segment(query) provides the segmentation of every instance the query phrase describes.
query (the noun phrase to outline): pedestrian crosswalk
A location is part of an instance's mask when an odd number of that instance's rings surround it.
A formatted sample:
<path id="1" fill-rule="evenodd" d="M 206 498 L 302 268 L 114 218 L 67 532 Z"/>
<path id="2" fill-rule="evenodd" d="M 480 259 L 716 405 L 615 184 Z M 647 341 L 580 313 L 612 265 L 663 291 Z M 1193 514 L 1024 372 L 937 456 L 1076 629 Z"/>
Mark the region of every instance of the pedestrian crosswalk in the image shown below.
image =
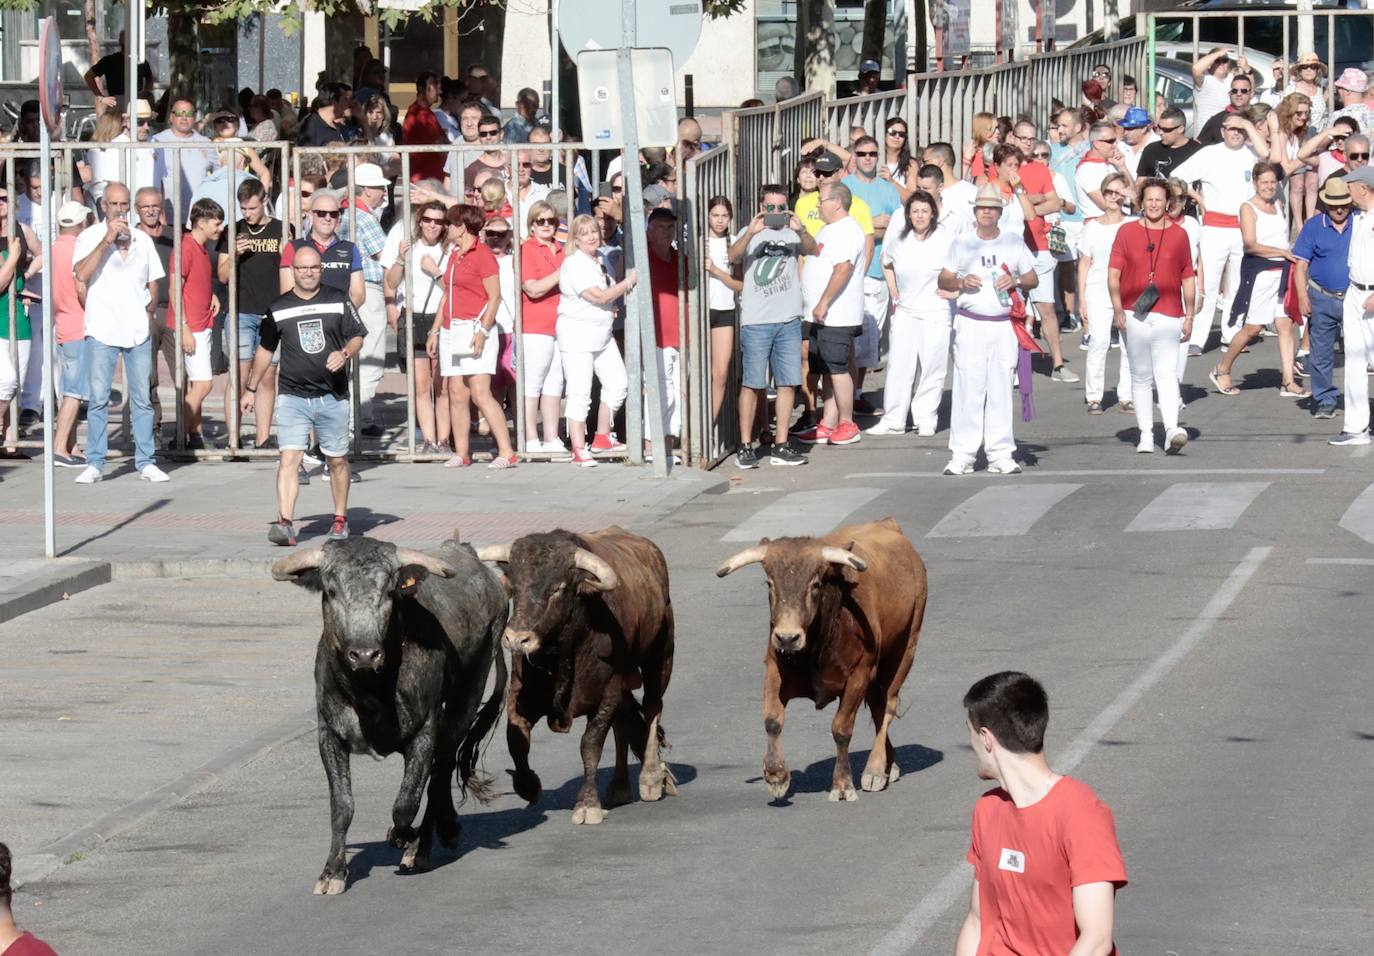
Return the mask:
<path id="1" fill-rule="evenodd" d="M 1041 482 L 1017 479 L 972 490 L 963 482 L 922 483 L 914 496 L 910 488 L 838 487 L 789 493 L 763 506 L 723 535 L 722 542 L 754 542 L 760 538 L 787 535 L 822 535 L 842 524 L 892 514 L 912 539 L 980 539 L 1024 536 L 1039 530 L 1081 530 L 1089 526 L 1096 533 L 1169 533 L 1220 532 L 1234 528 L 1265 499 L 1282 509 L 1292 505 L 1280 481 L 1262 480 L 1207 481 L 1177 480 L 1160 487 L 1140 487 L 1127 490 L 1114 483 Z M 1339 520 L 1339 527 L 1353 536 L 1374 545 L 1374 483 L 1356 495 Z"/>

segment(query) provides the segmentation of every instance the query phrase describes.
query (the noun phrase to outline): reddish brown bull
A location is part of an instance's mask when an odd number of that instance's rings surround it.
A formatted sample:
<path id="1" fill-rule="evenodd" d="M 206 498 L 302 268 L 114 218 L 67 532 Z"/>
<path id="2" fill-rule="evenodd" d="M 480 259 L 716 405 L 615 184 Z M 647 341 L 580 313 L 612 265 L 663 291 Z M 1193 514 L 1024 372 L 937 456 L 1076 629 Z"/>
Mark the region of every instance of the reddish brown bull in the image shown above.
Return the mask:
<path id="1" fill-rule="evenodd" d="M 764 780 L 775 799 L 787 796 L 791 777 L 779 747 L 786 703 L 793 698 L 812 699 L 819 709 L 840 698 L 831 729 L 837 752 L 830 801 L 856 800 L 849 759 L 849 746 L 858 709 L 867 702 L 875 724 L 876 738 L 861 781 L 863 791 L 880 791 L 900 776 L 888 730 L 898 708 L 899 693 L 914 658 L 927 598 L 927 581 L 924 563 L 893 518 L 841 528 L 823 538 L 766 539 L 729 559 L 716 572 L 721 578 L 748 564 L 762 562 L 769 586 L 770 636 L 765 656 L 763 715 L 767 740 L 764 762 Z"/>
<path id="2" fill-rule="evenodd" d="M 587 535 L 561 531 L 526 536 L 510 544 L 479 548 L 478 556 L 504 566 L 513 606 L 502 641 L 512 653 L 507 732 L 517 794 L 533 804 L 541 794 L 541 782 L 528 763 L 532 726 L 544 717 L 553 731 L 567 734 L 575 717 L 588 717 L 580 745 L 585 777 L 571 816 L 574 824 L 598 824 L 606 815 L 594 781 L 608 731 L 615 730 L 616 762 L 605 804 L 612 806 L 630 801 L 627 753 L 632 748 L 642 763 L 639 785 L 641 800 L 652 801 L 676 792 L 675 781 L 660 752 L 667 742 L 660 724 L 663 696 L 671 676 L 674 648 L 674 623 L 666 562 L 656 544 L 613 526 Z M 642 685 L 642 704 L 631 692 Z"/>

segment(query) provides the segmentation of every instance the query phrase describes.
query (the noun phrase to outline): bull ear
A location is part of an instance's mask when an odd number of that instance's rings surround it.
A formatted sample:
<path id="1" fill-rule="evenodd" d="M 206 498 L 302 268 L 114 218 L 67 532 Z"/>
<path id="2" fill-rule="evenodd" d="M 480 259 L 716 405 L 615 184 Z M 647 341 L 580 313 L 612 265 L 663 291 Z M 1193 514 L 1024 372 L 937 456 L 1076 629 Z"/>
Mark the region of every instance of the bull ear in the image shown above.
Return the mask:
<path id="1" fill-rule="evenodd" d="M 429 575 L 430 571 L 422 565 L 414 564 L 406 564 L 399 567 L 397 592 L 403 596 L 411 598 L 415 597 L 420 585 Z"/>

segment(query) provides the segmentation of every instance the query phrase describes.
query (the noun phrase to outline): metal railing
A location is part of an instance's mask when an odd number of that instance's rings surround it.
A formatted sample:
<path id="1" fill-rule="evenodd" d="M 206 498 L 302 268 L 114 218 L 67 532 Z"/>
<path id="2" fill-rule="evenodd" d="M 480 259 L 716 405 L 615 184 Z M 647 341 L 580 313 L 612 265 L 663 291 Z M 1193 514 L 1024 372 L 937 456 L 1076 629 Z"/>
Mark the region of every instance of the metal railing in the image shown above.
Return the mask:
<path id="1" fill-rule="evenodd" d="M 683 380 L 688 383 L 683 418 L 686 429 L 683 446 L 689 464 L 711 468 L 734 449 L 738 442 L 738 399 L 739 381 L 738 342 L 732 349 L 733 356 L 718 417 L 712 420 L 713 338 L 710 322 L 709 288 L 712 280 L 705 270 L 709 225 L 710 200 L 717 196 L 736 196 L 734 180 L 736 165 L 729 146 L 724 145 L 688 160 L 683 178 L 688 219 L 686 232 L 688 268 L 698 281 L 688 284 L 686 294 L 686 334 L 681 364 Z M 736 202 L 731 234 L 748 222 L 757 206 L 757 195 L 746 205 Z"/>
<path id="2" fill-rule="evenodd" d="M 736 158 L 733 194 L 736 206 L 751 209 L 756 205 L 759 188 L 766 183 L 777 182 L 788 183 L 800 155 L 802 142 L 827 133 L 824 94 L 817 90 L 771 106 L 730 111 L 722 115 L 724 141 Z"/>

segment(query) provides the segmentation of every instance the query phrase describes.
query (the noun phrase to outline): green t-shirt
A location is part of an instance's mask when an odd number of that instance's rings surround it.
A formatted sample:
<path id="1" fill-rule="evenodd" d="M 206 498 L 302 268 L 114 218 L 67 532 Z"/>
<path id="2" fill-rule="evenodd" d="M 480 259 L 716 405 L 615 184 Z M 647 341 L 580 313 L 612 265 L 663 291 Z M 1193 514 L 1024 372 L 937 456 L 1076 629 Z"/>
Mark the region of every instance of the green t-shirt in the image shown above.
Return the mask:
<path id="1" fill-rule="evenodd" d="M 10 287 L 0 291 L 0 338 L 8 340 L 10 336 L 10 294 L 12 289 L 15 295 L 14 301 L 16 337 L 16 341 L 30 341 L 32 337 L 31 324 L 25 308 L 23 299 L 18 295 L 24 288 L 23 275 L 16 273 Z M 0 250 L 0 262 L 8 259 L 8 252 Z"/>

